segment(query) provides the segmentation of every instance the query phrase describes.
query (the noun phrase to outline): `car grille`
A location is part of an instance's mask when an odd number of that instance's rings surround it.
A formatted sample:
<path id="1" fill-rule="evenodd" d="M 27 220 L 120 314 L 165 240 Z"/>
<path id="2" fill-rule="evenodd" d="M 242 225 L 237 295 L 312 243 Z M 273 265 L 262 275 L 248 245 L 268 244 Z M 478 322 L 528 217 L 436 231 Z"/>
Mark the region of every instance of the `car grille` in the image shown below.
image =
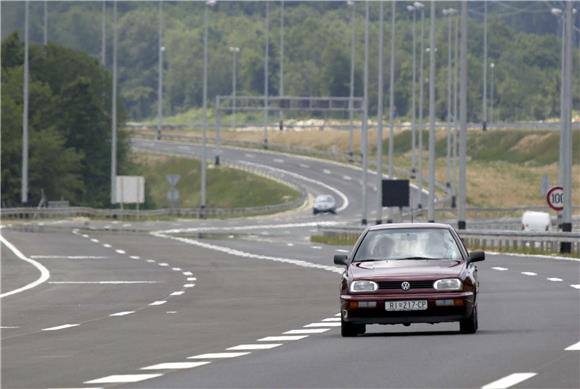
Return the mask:
<path id="1" fill-rule="evenodd" d="M 416 280 L 414 281 L 408 281 L 411 285 L 410 289 L 433 289 L 433 284 L 435 280 Z M 399 281 L 379 281 L 378 283 L 379 289 L 402 289 L 401 285 L 405 280 Z"/>

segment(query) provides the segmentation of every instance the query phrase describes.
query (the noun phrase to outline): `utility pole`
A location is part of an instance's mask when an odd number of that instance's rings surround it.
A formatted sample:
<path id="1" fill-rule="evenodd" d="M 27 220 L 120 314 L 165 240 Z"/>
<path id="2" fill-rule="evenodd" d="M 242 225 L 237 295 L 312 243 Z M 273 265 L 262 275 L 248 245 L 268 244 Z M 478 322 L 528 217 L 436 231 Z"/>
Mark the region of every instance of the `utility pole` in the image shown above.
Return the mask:
<path id="1" fill-rule="evenodd" d="M 48 41 L 48 9 L 47 0 L 44 0 L 43 15 L 43 45 L 47 47 Z"/>
<path id="2" fill-rule="evenodd" d="M 201 166 L 201 180 L 200 209 L 202 217 L 204 216 L 204 210 L 207 204 L 206 199 L 207 173 L 207 142 L 208 120 L 207 93 L 208 49 L 208 16 L 209 8 L 215 4 L 216 0 L 207 0 L 204 11 L 204 46 L 203 69 L 203 98 L 202 102 L 203 118 L 203 131 L 202 140 L 203 144 Z"/>
<path id="3" fill-rule="evenodd" d="M 465 216 L 466 206 L 466 156 L 467 134 L 467 29 L 468 17 L 467 6 L 467 2 L 461 2 L 461 27 L 460 50 L 460 94 L 459 111 L 460 121 L 459 144 L 459 186 L 458 190 L 459 194 L 458 209 L 458 229 L 463 230 L 467 227 Z"/>
<path id="4" fill-rule="evenodd" d="M 395 24 L 396 20 L 396 2 L 392 0 L 391 5 L 392 6 L 391 13 L 391 31 L 390 64 L 389 98 L 389 115 L 390 113 L 389 132 L 388 157 L 388 173 L 389 179 L 394 179 L 394 164 L 393 160 L 394 154 L 394 112 L 395 108 L 394 103 L 394 94 L 395 82 L 394 78 L 395 66 L 395 34 L 396 28 Z M 393 223 L 393 209 L 389 207 L 387 223 Z M 381 187 L 381 194 L 382 192 L 382 185 Z"/>
<path id="5" fill-rule="evenodd" d="M 484 26 L 484 48 L 483 59 L 483 88 L 482 111 L 482 130 L 485 131 L 487 130 L 487 107 L 488 103 L 487 98 L 487 73 L 488 69 L 487 62 L 487 57 L 488 45 L 487 40 L 488 36 L 487 15 L 487 0 L 484 0 L 484 14 L 483 18 Z"/>
<path id="6" fill-rule="evenodd" d="M 355 31 L 356 23 L 356 8 L 354 0 L 348 0 L 347 4 L 351 6 L 351 18 L 350 22 L 351 26 L 351 55 L 350 78 L 350 86 L 349 109 L 349 133 L 348 148 L 349 162 L 354 162 L 353 155 L 353 136 L 354 130 L 353 113 L 354 85 L 355 63 L 355 44 L 356 35 Z"/>
<path id="7" fill-rule="evenodd" d="M 365 19 L 364 40 L 365 44 L 364 51 L 364 72 L 363 79 L 364 77 L 363 90 L 363 102 L 364 106 L 363 111 L 363 115 L 361 151 L 363 160 L 362 179 L 362 212 L 361 225 L 367 225 L 367 215 L 368 211 L 367 196 L 368 185 L 367 181 L 368 171 L 368 74 L 369 70 L 368 68 L 369 46 L 369 4 L 367 0 L 365 2 Z"/>
<path id="8" fill-rule="evenodd" d="M 25 204 L 28 203 L 28 170 L 29 148 L 29 130 L 28 126 L 29 106 L 29 1 L 26 0 L 24 5 L 25 9 L 24 44 L 24 64 L 23 87 L 23 113 L 22 122 L 23 130 L 22 134 L 23 138 L 22 145 L 22 161 L 21 184 L 21 202 Z"/>
<path id="9" fill-rule="evenodd" d="M 411 140 L 411 152 L 412 156 L 411 171 L 411 179 L 415 179 L 416 175 L 416 8 L 411 5 L 407 6 L 407 10 L 413 14 L 412 41 L 413 52 L 412 55 L 412 103 Z M 410 207 L 413 208 L 413 203 Z"/>
<path id="10" fill-rule="evenodd" d="M 163 1 L 159 0 L 158 5 L 159 9 L 158 10 L 158 88 L 157 95 L 158 93 L 157 126 L 157 134 L 156 136 L 157 140 L 161 140 L 162 113 L 163 99 L 163 57 L 164 53 L 163 38 Z"/>
<path id="11" fill-rule="evenodd" d="M 269 0 L 266 0 L 265 23 L 265 36 L 266 40 L 265 45 L 264 72 L 264 143 L 263 145 L 264 149 L 268 149 L 268 119 L 269 121 L 268 113 L 269 115 L 268 109 L 269 101 L 268 96 L 269 92 L 269 79 L 268 81 L 269 73 L 268 69 L 269 65 Z"/>
<path id="12" fill-rule="evenodd" d="M 284 96 L 284 31 L 285 27 L 284 8 L 285 4 L 284 0 L 280 0 L 280 63 L 279 76 L 280 80 L 279 93 L 279 97 Z M 281 106 L 279 114 L 280 125 L 280 129 L 283 129 L 283 123 L 284 117 L 282 108 Z"/>
<path id="13" fill-rule="evenodd" d="M 564 72 L 562 75 L 562 86 L 563 90 L 562 95 L 563 99 L 562 106 L 563 111 L 561 127 L 563 142 L 563 148 L 560 153 L 564 155 L 563 164 L 559 167 L 562 171 L 562 180 L 564 203 L 562 226 L 562 232 L 572 232 L 572 187 L 573 183 L 572 178 L 572 134 L 571 130 L 572 114 L 572 71 L 573 63 L 572 59 L 573 51 L 573 2 L 570 1 L 565 3 L 564 24 L 564 29 L 565 49 L 563 61 L 564 61 Z M 571 253 L 571 242 L 561 242 L 560 253 Z"/>
<path id="14" fill-rule="evenodd" d="M 455 9 L 451 8 L 442 10 L 443 15 L 448 17 L 448 54 L 447 77 L 447 106 L 446 110 L 447 128 L 447 144 L 446 167 L 446 174 L 447 180 L 446 185 L 449 191 L 451 189 L 451 160 L 452 138 L 451 134 L 452 130 L 452 123 L 451 125 L 452 117 L 451 113 L 452 101 L 452 16 L 456 13 Z"/>
<path id="15" fill-rule="evenodd" d="M 241 49 L 238 47 L 229 47 L 229 50 L 232 54 L 232 114 L 233 118 L 232 123 L 232 127 L 235 128 L 236 101 L 237 91 L 237 55 Z"/>
<path id="16" fill-rule="evenodd" d="M 493 63 L 490 63 L 491 75 L 490 95 L 489 120 L 489 124 L 492 125 L 494 121 L 494 99 L 495 77 L 495 63 L 491 62 Z"/>
<path id="17" fill-rule="evenodd" d="M 117 13 L 117 1 L 114 1 L 113 12 L 113 60 L 112 99 L 112 127 L 111 156 L 111 203 L 116 204 L 116 187 L 117 165 L 117 42 L 118 36 Z"/>
<path id="18" fill-rule="evenodd" d="M 430 49 L 429 53 L 430 57 L 429 86 L 429 119 L 430 123 L 429 128 L 429 177 L 428 218 L 429 222 L 434 222 L 435 182 L 435 100 L 435 54 L 436 50 L 435 45 L 435 26 L 436 12 L 435 1 L 431 0 L 430 30 Z"/>
<path id="19" fill-rule="evenodd" d="M 453 187 L 454 189 L 452 197 L 452 208 L 456 208 L 457 204 L 456 196 L 458 184 L 458 142 L 459 120 L 458 116 L 459 110 L 458 106 L 459 98 L 459 24 L 460 18 L 456 16 L 454 24 L 454 30 L 455 38 L 454 36 L 453 83 L 453 139 L 452 141 L 453 145 Z"/>
<path id="20" fill-rule="evenodd" d="M 379 44 L 378 67 L 377 118 L 376 171 L 376 175 L 377 195 L 376 224 L 382 224 L 382 179 L 383 165 L 382 160 L 383 138 L 383 90 L 384 86 L 383 77 L 383 68 L 384 46 L 383 42 L 384 34 L 384 20 L 383 3 L 382 0 L 379 4 Z"/>
<path id="21" fill-rule="evenodd" d="M 419 133 L 418 139 L 419 143 L 418 150 L 419 148 L 418 158 L 419 156 L 418 165 L 418 190 L 419 194 L 418 199 L 418 209 L 423 207 L 422 199 L 423 195 L 423 131 L 424 127 L 423 118 L 423 107 L 424 85 L 424 76 L 423 72 L 424 66 L 424 54 L 425 50 L 424 45 L 424 4 L 419 2 L 414 3 L 415 8 L 421 11 L 420 47 L 419 91 L 419 112 L 418 129 Z"/>
<path id="22" fill-rule="evenodd" d="M 103 0 L 102 3 L 101 29 L 101 64 L 102 66 L 106 66 L 106 0 Z"/>

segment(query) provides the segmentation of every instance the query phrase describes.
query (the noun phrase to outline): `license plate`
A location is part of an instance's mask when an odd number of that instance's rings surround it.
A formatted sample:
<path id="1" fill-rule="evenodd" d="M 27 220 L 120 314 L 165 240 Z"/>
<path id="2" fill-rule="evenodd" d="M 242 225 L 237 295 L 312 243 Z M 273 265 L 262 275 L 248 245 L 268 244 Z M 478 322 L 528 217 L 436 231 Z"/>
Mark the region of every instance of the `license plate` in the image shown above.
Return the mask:
<path id="1" fill-rule="evenodd" d="M 407 300 L 405 301 L 389 301 L 385 302 L 385 307 L 386 311 L 414 311 L 427 310 L 428 304 L 427 300 Z"/>

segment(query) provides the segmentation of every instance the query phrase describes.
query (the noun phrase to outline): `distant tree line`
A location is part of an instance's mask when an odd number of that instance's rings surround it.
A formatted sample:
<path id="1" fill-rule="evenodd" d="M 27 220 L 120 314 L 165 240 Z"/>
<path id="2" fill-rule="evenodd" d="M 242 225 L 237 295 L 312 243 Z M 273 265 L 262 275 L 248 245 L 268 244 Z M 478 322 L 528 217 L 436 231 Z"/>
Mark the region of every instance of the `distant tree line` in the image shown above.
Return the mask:
<path id="1" fill-rule="evenodd" d="M 110 189 L 111 111 L 111 77 L 108 71 L 100 66 L 96 60 L 87 54 L 50 43 L 47 47 L 31 44 L 29 55 L 30 70 L 29 95 L 29 203 L 35 205 L 39 203 L 43 194 L 46 200 L 67 200 L 74 204 L 105 206 L 109 204 Z M 3 207 L 20 205 L 22 162 L 23 78 L 24 46 L 16 33 L 2 41 L 1 54 L 2 87 L 1 94 L 1 122 L 2 132 L 1 155 L 1 194 Z M 122 132 L 119 136 L 119 168 L 121 172 L 127 167 L 127 144 L 125 136 Z M 119 124 L 124 123 L 124 113 L 120 106 Z"/>
<path id="2" fill-rule="evenodd" d="M 488 64 L 495 64 L 494 115 L 496 120 L 541 120 L 559 115 L 560 81 L 560 41 L 556 35 L 558 23 L 544 2 L 495 2 L 489 4 Z M 285 43 L 284 74 L 285 94 L 301 96 L 348 96 L 350 73 L 350 9 L 345 2 L 295 2 L 285 1 Z M 264 78 L 265 2 L 218 2 L 209 13 L 209 89 L 210 105 L 214 96 L 231 94 L 232 54 L 227 49 L 231 46 L 240 47 L 238 72 L 238 94 L 263 95 Z M 134 121 L 155 117 L 157 97 L 158 19 L 158 2 L 121 2 L 119 6 L 119 58 L 121 91 L 129 117 Z M 164 35 L 165 57 L 164 112 L 168 114 L 180 113 L 201 105 L 202 92 L 203 42 L 203 13 L 205 2 L 166 2 L 164 6 L 165 22 Z M 49 3 L 49 40 L 99 56 L 100 51 L 101 3 Z M 404 1 L 397 5 L 396 49 L 396 105 L 399 116 L 410 116 L 411 97 L 412 19 Z M 483 45 L 482 2 L 470 2 L 468 111 L 470 120 L 481 120 Z M 446 113 L 447 41 L 447 20 L 441 13 L 442 8 L 459 7 L 459 2 L 437 2 L 437 115 L 443 119 Z M 280 56 L 280 2 L 273 0 L 270 4 L 270 94 L 278 95 Z M 378 8 L 377 2 L 371 2 L 370 93 L 370 113 L 376 112 Z M 357 2 L 355 94 L 362 95 L 363 61 L 363 29 L 364 7 L 362 2 Z M 22 4 L 3 2 L 3 34 L 21 28 Z M 385 13 L 385 75 L 389 69 L 389 5 Z M 111 3 L 107 5 L 107 65 L 111 65 Z M 37 7 L 33 19 L 33 36 L 40 40 L 42 31 L 41 7 Z M 574 107 L 580 106 L 580 72 L 574 72 Z M 488 94 L 491 89 L 491 74 L 488 72 Z M 428 55 L 425 59 L 425 74 L 428 74 Z"/>

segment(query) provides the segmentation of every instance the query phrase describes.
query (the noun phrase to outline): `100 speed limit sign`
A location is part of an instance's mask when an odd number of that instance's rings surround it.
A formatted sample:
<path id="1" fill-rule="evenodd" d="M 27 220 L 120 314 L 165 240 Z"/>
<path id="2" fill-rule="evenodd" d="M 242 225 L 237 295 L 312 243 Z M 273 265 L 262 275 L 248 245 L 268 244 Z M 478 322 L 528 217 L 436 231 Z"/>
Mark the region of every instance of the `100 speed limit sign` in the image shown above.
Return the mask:
<path id="1" fill-rule="evenodd" d="M 564 194 L 563 187 L 559 186 L 555 186 L 550 189 L 547 193 L 546 198 L 549 207 L 556 211 L 562 211 L 564 207 Z"/>

